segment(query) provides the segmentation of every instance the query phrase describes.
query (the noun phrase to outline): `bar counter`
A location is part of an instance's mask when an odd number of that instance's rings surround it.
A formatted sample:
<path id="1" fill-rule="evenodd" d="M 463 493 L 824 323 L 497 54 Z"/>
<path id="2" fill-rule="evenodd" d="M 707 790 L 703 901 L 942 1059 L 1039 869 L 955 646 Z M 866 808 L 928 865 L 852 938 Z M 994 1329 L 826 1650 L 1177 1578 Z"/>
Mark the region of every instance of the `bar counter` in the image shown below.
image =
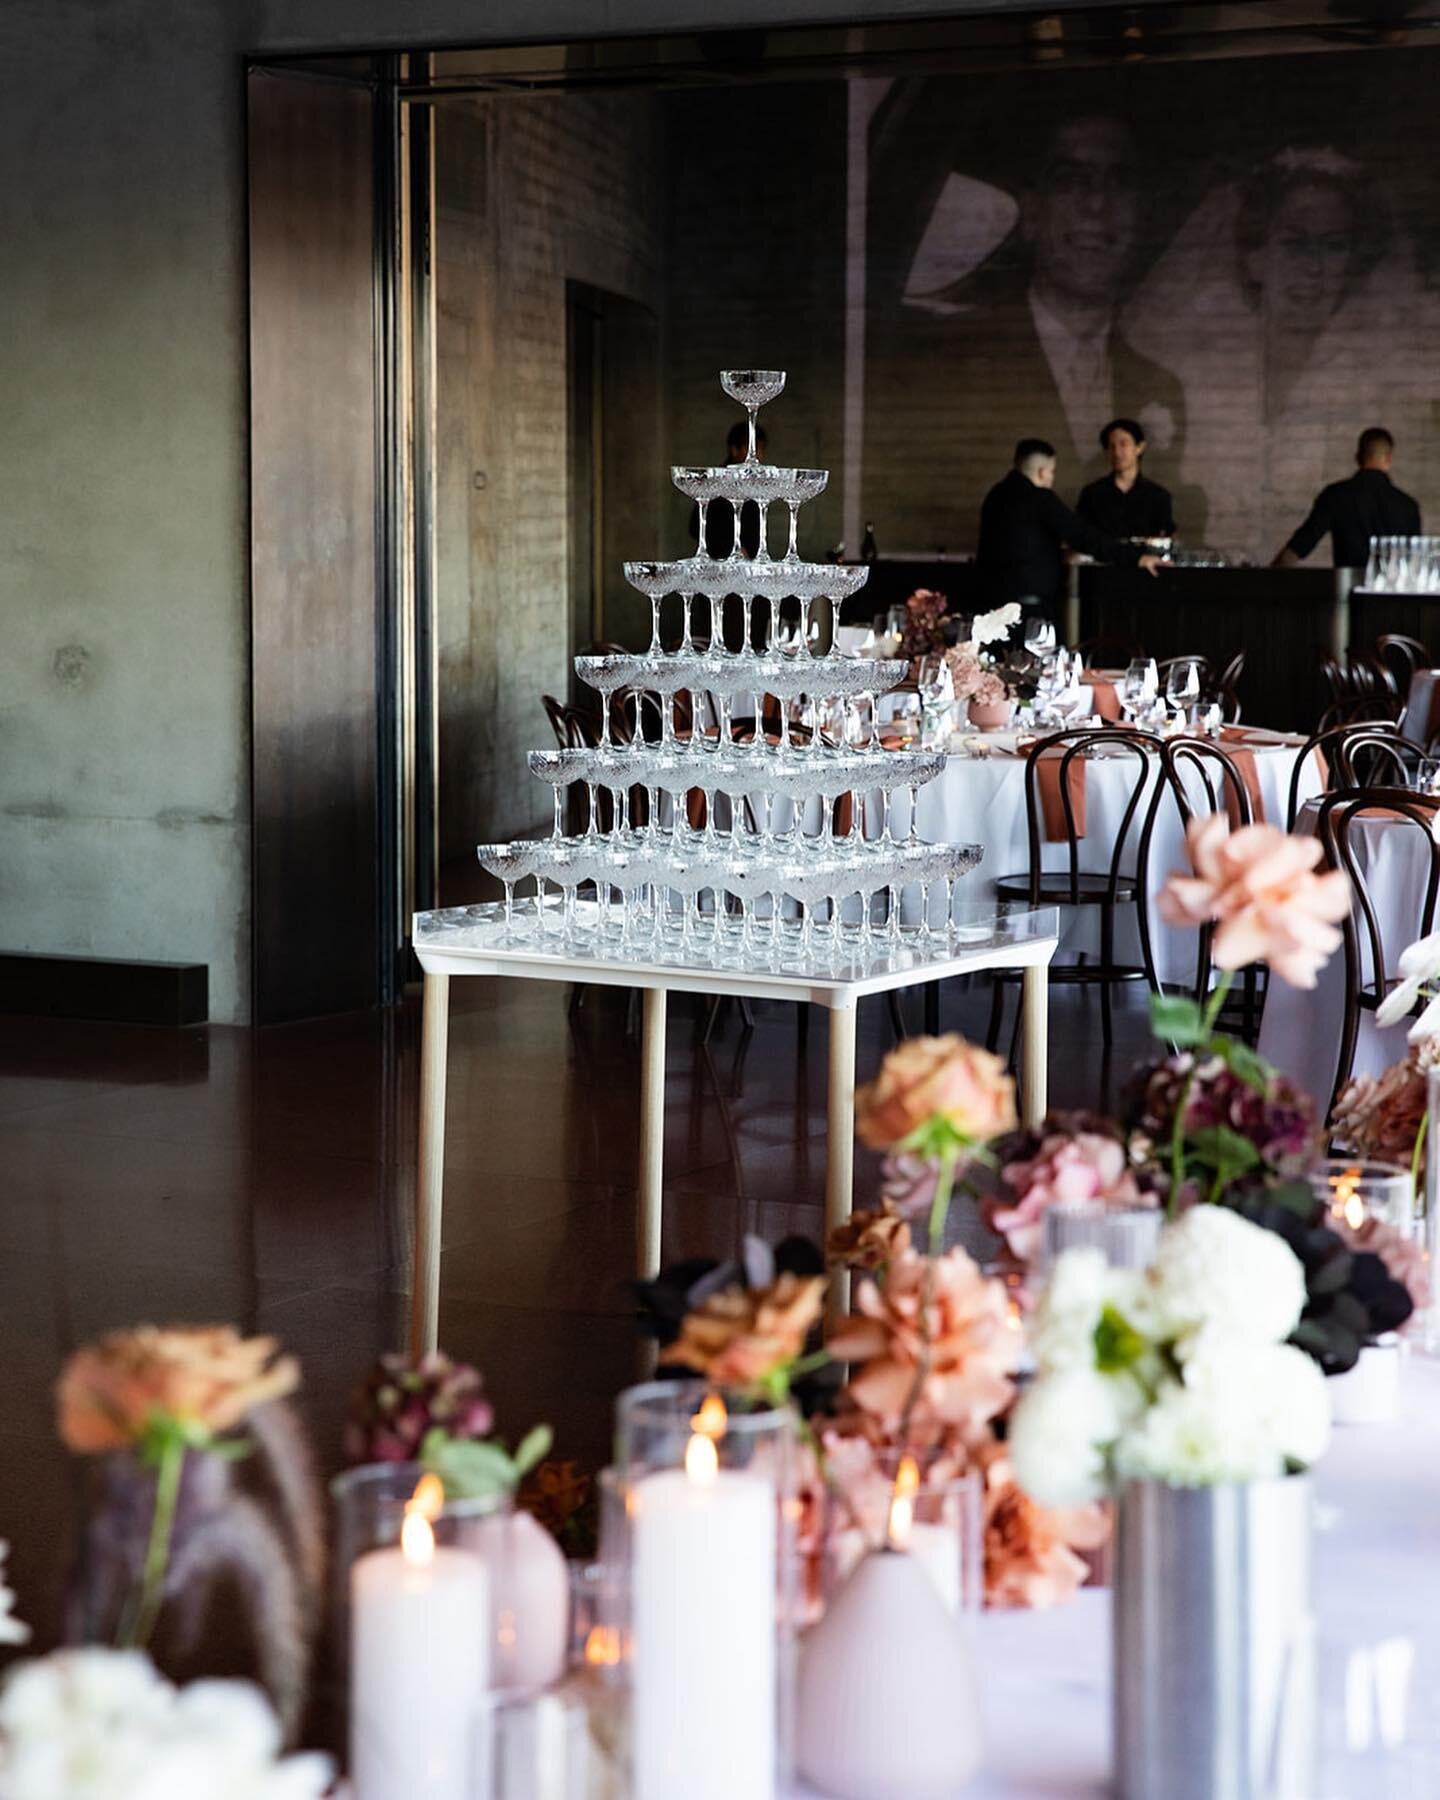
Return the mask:
<path id="1" fill-rule="evenodd" d="M 1073 568 L 1063 623 L 1068 640 L 1113 639 L 1122 647 L 1135 644 L 1158 660 L 1189 653 L 1205 656 L 1218 673 L 1243 649 L 1247 659 L 1238 689 L 1247 721 L 1308 732 L 1331 699 L 1320 670 L 1323 659 L 1350 650 L 1369 655 L 1379 635 L 1399 632 L 1431 647 L 1430 663 L 1440 662 L 1440 597 L 1350 592 L 1350 572 L 1321 567 L 1163 568 L 1153 577 L 1137 569 L 1087 564 Z M 874 563 L 869 584 L 846 604 L 845 619 L 864 622 L 923 586 L 945 593 L 953 611 L 972 613 L 979 603 L 973 563 L 965 558 L 893 558 Z"/>

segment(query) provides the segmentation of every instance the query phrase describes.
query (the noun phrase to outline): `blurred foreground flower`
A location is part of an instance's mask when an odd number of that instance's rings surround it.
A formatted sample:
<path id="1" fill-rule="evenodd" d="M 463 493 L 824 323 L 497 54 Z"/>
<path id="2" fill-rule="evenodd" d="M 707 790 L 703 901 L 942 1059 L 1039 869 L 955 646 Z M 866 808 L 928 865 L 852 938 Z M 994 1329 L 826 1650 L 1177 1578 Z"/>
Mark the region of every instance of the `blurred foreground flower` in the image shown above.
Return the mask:
<path id="1" fill-rule="evenodd" d="M 16 1668 L 0 1693 L 0 1800 L 317 1800 L 329 1791 L 334 1772 L 329 1759 L 318 1754 L 281 1758 L 281 1733 L 276 1717 L 258 1690 L 239 1681 L 200 1681 L 178 1690 L 161 1677 L 140 1652 L 90 1648 L 62 1651 Z"/>
<path id="2" fill-rule="evenodd" d="M 456 1440 L 483 1440 L 493 1431 L 495 1416 L 478 1369 L 435 1350 L 416 1361 L 396 1352 L 382 1355 L 351 1403 L 345 1426 L 344 1449 L 349 1463 L 417 1461 L 426 1436 L 437 1428 Z"/>
<path id="3" fill-rule="evenodd" d="M 1016 1126 L 1014 1083 L 1000 1057 L 971 1045 L 954 1033 L 937 1038 L 925 1036 L 908 1039 L 885 1057 L 877 1079 L 856 1091 L 856 1128 L 861 1141 L 874 1149 L 929 1148 L 920 1140 L 935 1132 L 968 1145 L 980 1145 Z"/>
<path id="4" fill-rule="evenodd" d="M 1350 907 L 1350 885 L 1342 871 L 1314 872 L 1324 852 L 1318 839 L 1288 835 L 1272 824 L 1249 825 L 1232 833 L 1223 812 L 1193 819 L 1185 834 L 1194 875 L 1171 874 L 1159 893 L 1158 909 L 1162 918 L 1172 926 L 1215 924 L 1211 954 L 1216 967 L 1230 972 L 1261 961 L 1291 987 L 1314 988 L 1317 972 L 1342 941 L 1338 926 Z"/>

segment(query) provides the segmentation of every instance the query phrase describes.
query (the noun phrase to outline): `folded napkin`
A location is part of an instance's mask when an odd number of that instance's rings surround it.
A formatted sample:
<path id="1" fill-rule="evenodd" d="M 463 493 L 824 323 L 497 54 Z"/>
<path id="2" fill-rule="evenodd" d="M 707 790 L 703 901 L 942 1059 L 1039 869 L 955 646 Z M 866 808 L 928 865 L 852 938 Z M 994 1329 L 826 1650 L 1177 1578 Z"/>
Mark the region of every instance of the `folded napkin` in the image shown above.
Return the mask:
<path id="1" fill-rule="evenodd" d="M 1224 750 L 1240 777 L 1249 799 L 1251 818 L 1254 823 L 1264 823 L 1266 817 L 1263 796 L 1259 780 L 1254 750 L 1239 744 L 1227 744 Z M 1232 831 L 1243 823 L 1238 798 L 1228 781 L 1225 785 L 1226 807 Z"/>
<path id="2" fill-rule="evenodd" d="M 1086 673 L 1082 678 L 1082 685 L 1090 687 L 1094 696 L 1093 711 L 1108 723 L 1120 723 L 1122 715 L 1115 683 L 1110 679 Z"/>
<path id="3" fill-rule="evenodd" d="M 1065 766 L 1065 750 L 1057 749 L 1042 753 L 1037 762 L 1037 785 L 1046 839 L 1052 843 L 1065 843 L 1069 837 L 1061 781 L 1061 769 Z M 1083 757 L 1077 755 L 1071 759 L 1066 769 L 1065 786 L 1068 791 L 1075 838 L 1080 839 L 1086 835 L 1086 771 Z"/>

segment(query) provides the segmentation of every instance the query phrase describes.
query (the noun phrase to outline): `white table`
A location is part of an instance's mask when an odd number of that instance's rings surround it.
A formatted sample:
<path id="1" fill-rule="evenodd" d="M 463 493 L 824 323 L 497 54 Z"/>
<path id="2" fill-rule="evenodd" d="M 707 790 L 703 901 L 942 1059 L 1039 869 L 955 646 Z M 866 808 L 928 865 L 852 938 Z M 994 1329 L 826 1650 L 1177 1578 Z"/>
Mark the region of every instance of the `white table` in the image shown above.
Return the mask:
<path id="1" fill-rule="evenodd" d="M 919 791 L 916 812 L 918 835 L 931 842 L 974 842 L 984 846 L 984 863 L 971 879 L 977 881 L 1023 873 L 1029 865 L 1023 759 L 1012 755 L 951 755 L 943 775 Z M 1110 759 L 1094 757 L 1086 760 L 1086 834 L 1081 843 L 1080 864 L 1082 871 L 1106 871 L 1135 776 L 1134 755 L 1129 753 Z M 1285 824 L 1291 776 L 1299 749 L 1293 738 L 1250 742 L 1267 822 Z M 1167 983 L 1190 983 L 1195 977 L 1197 933 L 1166 926 L 1151 909 L 1150 929 L 1159 977 Z M 1152 844 L 1151 887 L 1155 891 L 1170 871 L 1189 868 L 1177 806 L 1162 803 Z M 1096 907 L 1067 908 L 1062 923 L 1060 961 L 1098 950 Z M 1117 920 L 1116 957 L 1139 963 L 1140 945 L 1133 909 L 1122 907 Z M 1144 795 L 1130 829 L 1125 868 L 1133 873 L 1137 859 L 1140 833 L 1158 774 L 1158 759 L 1153 759 Z M 1042 844 L 1042 866 L 1060 872 L 1068 865 L 1065 844 Z M 1322 778 L 1314 765 L 1301 776 L 1300 799 L 1319 793 Z M 896 830 L 908 828 L 909 802 L 903 790 L 897 795 Z M 1208 810 L 1196 783 L 1196 804 Z"/>
<path id="2" fill-rule="evenodd" d="M 1022 969 L 1024 981 L 1021 1080 L 1023 1118 L 1037 1125 L 1045 1113 L 1049 967 L 1058 943 L 1054 909 L 959 912 L 951 935 L 908 933 L 842 944 L 834 954 L 817 938 L 807 962 L 784 937 L 775 951 L 746 954 L 729 933 L 717 944 L 700 940 L 622 945 L 613 934 L 601 940 L 508 937 L 500 907 L 489 904 L 415 914 L 412 940 L 424 977 L 412 1347 L 418 1354 L 437 1345 L 450 977 L 484 975 L 641 988 L 644 994 L 637 1267 L 642 1279 L 657 1273 L 660 1255 L 666 1008 L 668 990 L 818 1004 L 830 1012 L 826 1209 L 827 1227 L 842 1223 L 852 1208 L 856 1003 L 862 997 L 965 974 L 998 969 Z M 844 1304 L 845 1276 L 832 1277 L 831 1308 Z"/>
<path id="3" fill-rule="evenodd" d="M 1314 991 L 1297 991 L 1274 979 L 1270 980 L 1258 1043 L 1260 1053 L 1294 1080 L 1327 1109 L 1336 1073 L 1344 1013 L 1345 958 L 1339 950 L 1320 972 Z M 1419 828 L 1396 817 L 1356 817 L 1350 838 L 1376 910 L 1391 977 L 1397 976 L 1398 955 L 1420 934 L 1430 864 L 1429 849 Z M 1353 1070 L 1354 1075 L 1377 1075 L 1405 1057 L 1410 1020 L 1382 1030 L 1371 1012 L 1361 1011 Z M 1319 811 L 1308 805 L 1297 820 L 1297 831 L 1314 831 Z M 1367 942 L 1361 933 L 1361 978 L 1368 983 L 1372 974 Z"/>
<path id="4" fill-rule="evenodd" d="M 1320 1645 L 1321 1785 L 1313 1800 L 1434 1800 L 1440 1787 L 1440 1361 L 1416 1355 L 1404 1367 L 1403 1421 L 1393 1426 L 1336 1428 L 1330 1450 L 1316 1471 L 1315 1595 Z M 1110 1612 L 1108 1592 L 1090 1588 L 1072 1603 L 1042 1612 L 987 1613 L 975 1622 L 976 1663 L 986 1720 L 986 1766 L 962 1800 L 1091 1800 L 1110 1792 Z M 801 1788 L 790 1800 L 811 1800 Z"/>

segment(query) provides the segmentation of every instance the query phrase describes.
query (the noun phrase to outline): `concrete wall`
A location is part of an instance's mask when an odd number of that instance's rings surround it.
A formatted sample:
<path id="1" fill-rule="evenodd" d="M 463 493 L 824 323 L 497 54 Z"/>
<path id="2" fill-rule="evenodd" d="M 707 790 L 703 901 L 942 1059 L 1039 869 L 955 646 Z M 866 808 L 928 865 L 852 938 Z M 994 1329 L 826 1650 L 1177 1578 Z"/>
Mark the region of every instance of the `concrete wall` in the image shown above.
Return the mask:
<path id="1" fill-rule="evenodd" d="M 62 3 L 6 7 L 0 43 L 0 338 L 4 359 L 0 434 L 0 945 L 15 950 L 201 960 L 209 964 L 213 1017 L 240 1019 L 247 1009 L 248 826 L 243 95 L 240 65 L 210 9 L 187 0 L 121 0 L 103 7 Z"/>
<path id="2" fill-rule="evenodd" d="M 568 695 L 570 652 L 568 556 L 572 509 L 567 476 L 566 281 L 578 280 L 660 310 L 660 142 L 656 104 L 637 96 L 569 95 L 448 104 L 437 113 L 438 600 L 439 604 L 442 858 L 469 855 L 477 839 L 519 834 L 549 822 L 549 792 L 525 768 L 525 751 L 552 742 L 539 694 Z"/>

